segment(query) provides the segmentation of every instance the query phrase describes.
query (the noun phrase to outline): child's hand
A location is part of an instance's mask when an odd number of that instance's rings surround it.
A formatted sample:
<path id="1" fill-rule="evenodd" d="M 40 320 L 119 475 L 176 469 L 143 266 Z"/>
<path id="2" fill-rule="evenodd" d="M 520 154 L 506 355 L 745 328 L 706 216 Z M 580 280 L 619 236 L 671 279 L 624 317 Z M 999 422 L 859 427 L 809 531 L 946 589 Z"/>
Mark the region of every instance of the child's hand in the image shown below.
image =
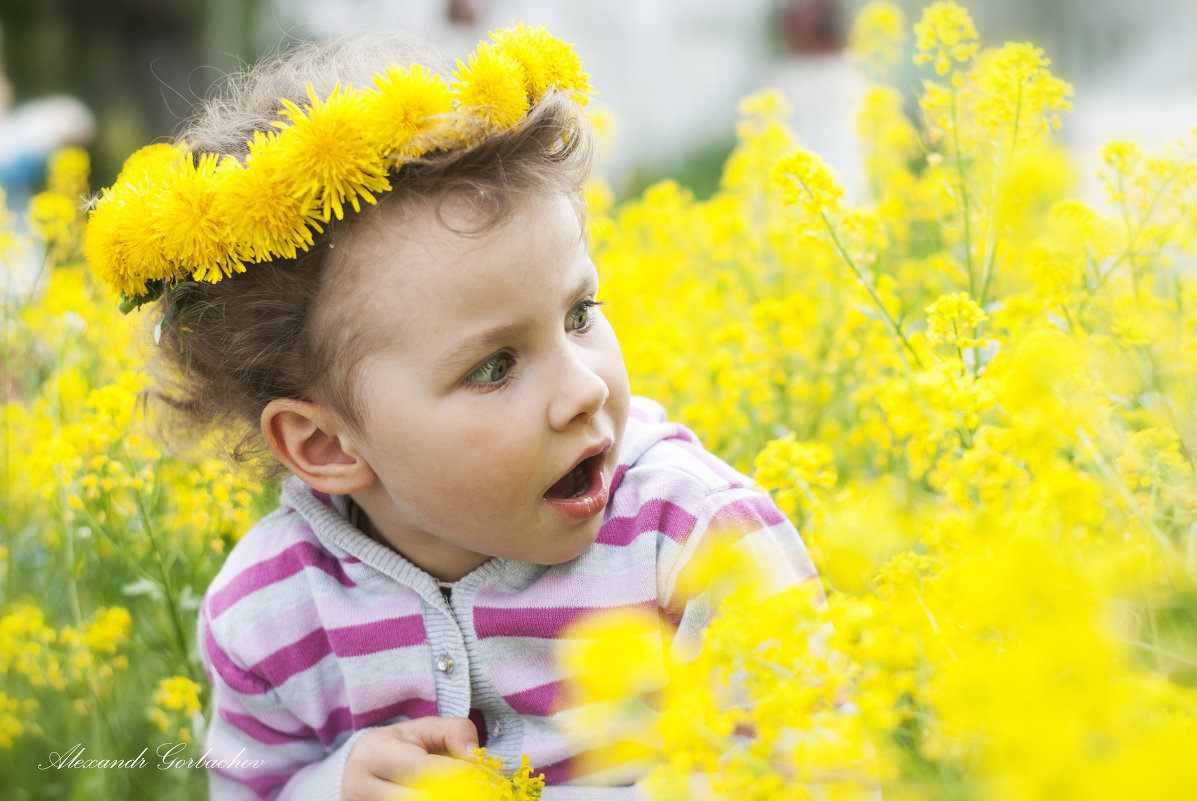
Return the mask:
<path id="1" fill-rule="evenodd" d="M 342 801 L 395 801 L 399 786 L 409 785 L 431 770 L 453 766 L 452 758 L 472 759 L 478 736 L 474 723 L 466 718 L 444 718 L 431 716 L 398 723 L 368 731 L 356 741 L 347 759 L 342 780 Z"/>

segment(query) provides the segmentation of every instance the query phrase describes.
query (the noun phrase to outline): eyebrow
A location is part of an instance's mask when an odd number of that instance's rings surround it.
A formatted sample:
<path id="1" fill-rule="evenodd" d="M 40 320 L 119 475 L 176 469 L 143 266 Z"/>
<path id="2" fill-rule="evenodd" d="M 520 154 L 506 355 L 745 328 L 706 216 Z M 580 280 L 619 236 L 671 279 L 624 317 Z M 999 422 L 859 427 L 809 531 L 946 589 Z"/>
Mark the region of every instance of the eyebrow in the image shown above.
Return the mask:
<path id="1" fill-rule="evenodd" d="M 496 326 L 485 330 L 459 343 L 442 354 L 437 363 L 441 371 L 450 372 L 472 366 L 481 353 L 503 341 L 510 339 L 526 328 L 526 324 L 515 322 Z M 588 290 L 597 289 L 597 280 L 592 272 L 588 271 L 581 281 L 574 287 L 567 297 L 576 298 L 584 294 L 589 294 Z"/>

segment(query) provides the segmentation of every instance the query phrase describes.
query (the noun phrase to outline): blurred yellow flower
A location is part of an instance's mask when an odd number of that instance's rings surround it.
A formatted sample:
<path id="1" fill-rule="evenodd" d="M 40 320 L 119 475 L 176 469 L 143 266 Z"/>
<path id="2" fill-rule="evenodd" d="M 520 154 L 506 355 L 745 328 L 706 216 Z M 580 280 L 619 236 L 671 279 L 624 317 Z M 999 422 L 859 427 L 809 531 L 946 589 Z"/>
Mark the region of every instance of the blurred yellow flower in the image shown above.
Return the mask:
<path id="1" fill-rule="evenodd" d="M 971 60 L 979 48 L 978 33 L 970 15 L 966 9 L 952 2 L 935 2 L 924 8 L 921 19 L 914 27 L 917 48 L 916 63 L 933 63 L 937 75 L 946 75 L 954 63 L 965 64 Z"/>

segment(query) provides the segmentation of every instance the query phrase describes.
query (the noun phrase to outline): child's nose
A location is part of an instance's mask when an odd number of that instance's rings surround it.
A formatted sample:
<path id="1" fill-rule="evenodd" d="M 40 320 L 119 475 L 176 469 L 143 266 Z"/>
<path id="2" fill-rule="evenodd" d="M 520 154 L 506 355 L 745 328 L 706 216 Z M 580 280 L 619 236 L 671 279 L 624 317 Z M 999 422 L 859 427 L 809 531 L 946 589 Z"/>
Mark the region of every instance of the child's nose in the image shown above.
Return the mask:
<path id="1" fill-rule="evenodd" d="M 550 424 L 557 430 L 568 429 L 573 423 L 587 421 L 601 410 L 609 395 L 607 383 L 594 365 L 590 364 L 582 353 L 572 351 L 561 361 L 558 374 L 552 376 L 553 392 L 549 410 Z"/>

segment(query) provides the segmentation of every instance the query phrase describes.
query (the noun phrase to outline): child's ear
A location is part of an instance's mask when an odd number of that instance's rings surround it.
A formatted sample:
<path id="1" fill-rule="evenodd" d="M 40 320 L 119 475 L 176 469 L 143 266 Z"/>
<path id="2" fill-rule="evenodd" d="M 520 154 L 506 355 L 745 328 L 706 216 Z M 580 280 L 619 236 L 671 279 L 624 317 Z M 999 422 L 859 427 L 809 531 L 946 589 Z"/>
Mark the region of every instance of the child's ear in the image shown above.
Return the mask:
<path id="1" fill-rule="evenodd" d="M 268 447 L 284 466 L 314 489 L 332 494 L 347 494 L 359 491 L 371 485 L 375 478 L 374 472 L 355 450 L 342 422 L 321 404 L 290 399 L 274 399 L 264 408 L 260 419 L 261 431 Z"/>

